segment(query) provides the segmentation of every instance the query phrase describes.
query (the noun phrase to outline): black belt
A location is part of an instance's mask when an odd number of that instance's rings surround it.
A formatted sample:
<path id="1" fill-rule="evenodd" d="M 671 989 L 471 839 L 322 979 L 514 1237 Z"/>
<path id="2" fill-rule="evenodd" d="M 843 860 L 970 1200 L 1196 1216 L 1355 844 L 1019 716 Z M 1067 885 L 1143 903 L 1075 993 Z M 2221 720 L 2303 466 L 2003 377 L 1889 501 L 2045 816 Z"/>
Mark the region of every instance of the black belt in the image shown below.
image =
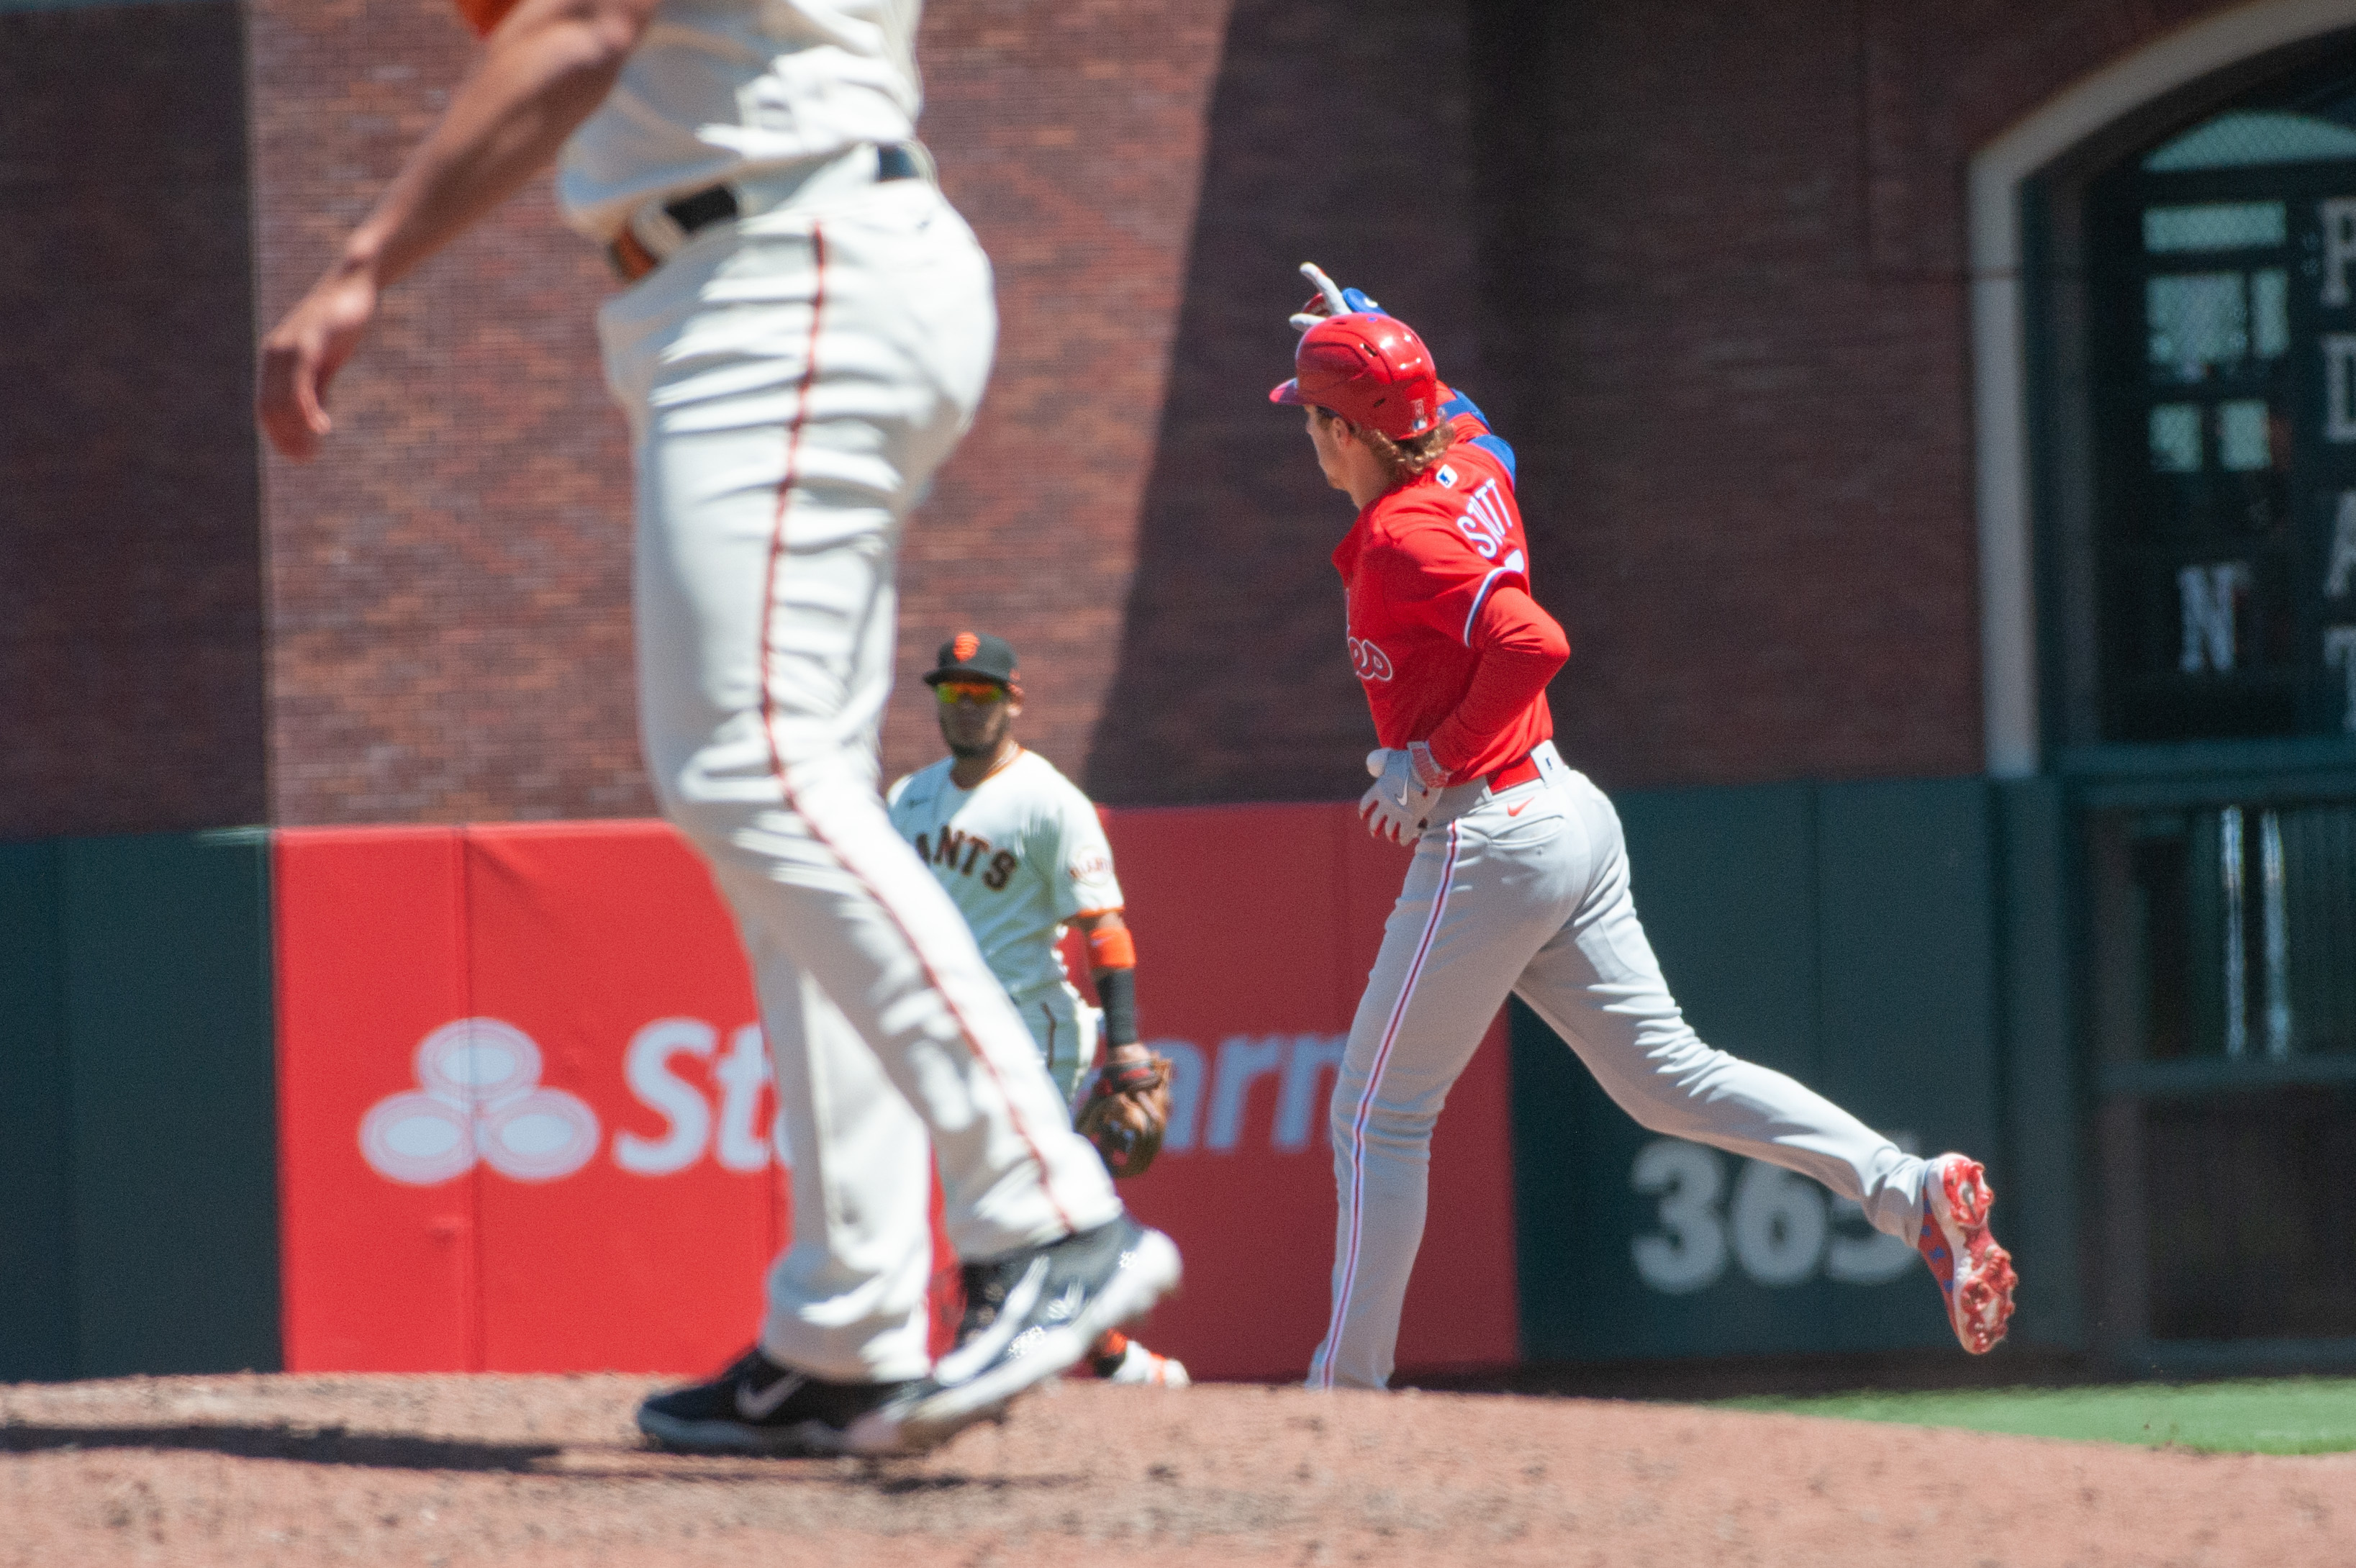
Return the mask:
<path id="1" fill-rule="evenodd" d="M 720 184 L 700 189 L 664 204 L 662 210 L 677 223 L 683 238 L 716 222 L 738 218 L 741 207 L 734 186 Z M 627 224 L 607 248 L 608 260 L 625 282 L 635 282 L 654 271 L 665 258 L 655 255 Z M 916 156 L 904 144 L 879 145 L 876 183 L 924 177 L 924 170 Z"/>

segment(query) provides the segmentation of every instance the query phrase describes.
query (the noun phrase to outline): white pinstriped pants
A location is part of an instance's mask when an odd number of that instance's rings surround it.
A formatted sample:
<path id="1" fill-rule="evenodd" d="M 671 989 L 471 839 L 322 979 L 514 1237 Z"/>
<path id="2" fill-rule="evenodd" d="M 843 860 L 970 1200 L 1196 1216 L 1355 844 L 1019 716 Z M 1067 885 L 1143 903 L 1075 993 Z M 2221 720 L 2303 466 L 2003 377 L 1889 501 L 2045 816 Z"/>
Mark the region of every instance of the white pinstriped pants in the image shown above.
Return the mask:
<path id="1" fill-rule="evenodd" d="M 984 1258 L 1108 1221 L 1121 1208 L 1094 1150 L 1077 1136 L 1025 1029 L 946 894 L 890 825 L 877 791 L 876 734 L 894 662 L 896 546 L 904 520 L 970 420 L 985 382 L 996 331 L 989 265 L 967 226 L 927 182 L 903 179 L 709 230 L 600 313 L 609 379 L 632 424 L 637 471 L 636 601 L 641 726 L 648 761 L 667 813 L 707 859 L 748 949 L 793 1159 L 793 1241 L 770 1272 L 761 1346 L 775 1359 L 836 1380 L 893 1380 L 926 1372 L 930 1170 L 937 1156 L 950 1237 L 965 1258 Z"/>
<path id="2" fill-rule="evenodd" d="M 1392 1371 L 1402 1301 L 1424 1227 L 1430 1133 L 1445 1098 L 1510 992 L 1520 996 L 1568 1042 L 1613 1100 L 1646 1128 L 1786 1166 L 1858 1201 L 1875 1228 L 1912 1243 L 1919 1229 L 1925 1164 L 1789 1077 L 1708 1047 L 1682 1019 L 1635 914 L 1621 824 L 1608 800 L 1582 775 L 1566 768 L 1549 744 L 1537 748 L 1542 778 L 1493 796 L 1482 782 L 1447 791 L 1419 844 L 1356 1015 L 1330 1109 L 1340 1208 L 1328 1330 L 1313 1359 L 1308 1386 L 1384 1389 Z"/>

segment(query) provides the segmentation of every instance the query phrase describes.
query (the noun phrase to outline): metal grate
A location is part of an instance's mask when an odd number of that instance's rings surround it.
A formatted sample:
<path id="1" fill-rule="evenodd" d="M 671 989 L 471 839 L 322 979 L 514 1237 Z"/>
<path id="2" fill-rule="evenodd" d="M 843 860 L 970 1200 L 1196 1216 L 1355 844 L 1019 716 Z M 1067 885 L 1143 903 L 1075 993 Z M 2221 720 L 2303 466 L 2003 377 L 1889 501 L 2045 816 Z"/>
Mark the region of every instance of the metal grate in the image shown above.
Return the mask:
<path id="1" fill-rule="evenodd" d="M 2356 805 L 2252 805 L 2200 811 L 2147 813 L 2134 825 L 2136 883 L 2142 934 L 2147 1060 L 2201 1057 L 2282 1061 L 2293 1057 L 2356 1051 Z"/>
<path id="2" fill-rule="evenodd" d="M 2244 110 L 2222 113 L 2169 141 L 2145 159 L 2142 166 L 2148 172 L 2177 172 L 2306 163 L 2356 157 L 2356 131 L 2329 120 L 2281 110 Z"/>

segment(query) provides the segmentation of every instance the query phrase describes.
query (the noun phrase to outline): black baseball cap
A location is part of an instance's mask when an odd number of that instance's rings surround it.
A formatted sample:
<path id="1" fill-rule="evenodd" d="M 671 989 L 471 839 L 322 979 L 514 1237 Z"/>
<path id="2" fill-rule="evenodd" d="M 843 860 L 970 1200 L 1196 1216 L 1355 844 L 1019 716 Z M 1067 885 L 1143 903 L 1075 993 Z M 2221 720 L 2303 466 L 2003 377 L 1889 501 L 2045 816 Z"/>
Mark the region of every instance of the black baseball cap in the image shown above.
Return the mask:
<path id="1" fill-rule="evenodd" d="M 1017 681 L 1018 671 L 1014 651 L 1006 640 L 986 633 L 961 630 L 938 648 L 937 667 L 921 677 L 928 686 L 948 679 L 985 679 L 1011 687 Z"/>

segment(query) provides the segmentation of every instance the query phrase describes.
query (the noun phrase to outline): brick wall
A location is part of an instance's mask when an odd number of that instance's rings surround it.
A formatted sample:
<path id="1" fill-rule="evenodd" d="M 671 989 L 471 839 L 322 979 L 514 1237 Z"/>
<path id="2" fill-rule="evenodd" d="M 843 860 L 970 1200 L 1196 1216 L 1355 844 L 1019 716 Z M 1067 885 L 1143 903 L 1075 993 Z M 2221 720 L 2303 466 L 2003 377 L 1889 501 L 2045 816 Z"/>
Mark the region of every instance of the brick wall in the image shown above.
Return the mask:
<path id="1" fill-rule="evenodd" d="M 1971 482 L 1965 188 L 1969 154 L 2074 80 L 2219 4 L 2016 1 L 1941 8 L 1813 0 L 1676 6 L 1613 0 L 1578 7 L 1517 4 L 1482 8 L 1474 33 L 1492 105 L 1480 121 L 1483 163 L 1525 176 L 1493 196 L 1485 270 L 1483 337 L 1509 387 L 1540 597 L 1568 623 L 1576 651 L 1552 693 L 1566 753 L 1610 785 L 1965 773 L 1981 767 L 1976 536 Z"/>
<path id="2" fill-rule="evenodd" d="M 261 569 L 253 522 L 256 476 L 248 423 L 250 327 L 241 27 L 233 4 L 0 14 L 0 839 L 221 825 L 256 820 L 263 811 Z"/>
<path id="3" fill-rule="evenodd" d="M 544 178 L 387 295 L 373 335 L 332 390 L 336 433 L 314 465 L 268 458 L 264 521 L 270 560 L 272 819 L 284 823 L 614 816 L 652 811 L 636 743 L 628 607 L 629 470 L 623 424 L 603 392 L 591 315 L 612 284 L 594 252 L 559 225 Z M 312 283 L 404 155 L 433 124 L 477 48 L 445 0 L 255 0 L 251 8 L 258 315 L 271 322 Z"/>
<path id="4" fill-rule="evenodd" d="M 1329 559 L 1355 512 L 1320 477 L 1298 412 L 1269 405 L 1267 392 L 1290 375 L 1295 337 L 1285 319 L 1309 295 L 1296 266 L 1314 260 L 1344 283 L 1364 285 L 1427 336 L 1444 376 L 1483 384 L 1472 292 L 1479 224 L 1472 207 L 1463 7 L 1404 0 L 1364 0 L 1355 5 L 1238 0 L 1226 41 L 1168 400 L 1162 407 L 1141 524 L 1139 559 L 1111 699 L 1098 719 L 1085 779 L 1099 798 L 1120 803 L 1333 799 L 1358 794 L 1372 727 L 1346 658 L 1339 584 Z"/>
<path id="5" fill-rule="evenodd" d="M 272 545 L 274 816 L 288 822 L 615 815 L 652 810 L 637 756 L 628 650 L 628 477 L 622 424 L 605 395 L 589 317 L 612 285 L 591 251 L 559 224 L 543 181 L 388 296 L 381 327 L 336 389 L 337 435 L 316 466 L 269 463 L 268 531 Z M 1024 653 L 1033 743 L 1076 768 L 1110 671 L 1191 214 L 1205 101 L 1223 22 L 1224 0 L 1165 0 L 1162 4 L 1056 5 L 972 3 L 931 5 L 922 48 L 931 102 L 924 130 L 998 268 L 1002 333 L 998 371 L 979 424 L 912 528 L 904 568 L 904 667 L 913 675 L 946 634 L 970 622 L 1006 632 Z M 262 314 L 273 318 L 308 285 L 468 65 L 474 46 L 440 0 L 369 0 L 329 6 L 266 0 L 254 5 L 255 145 Z M 911 679 L 887 725 L 894 769 L 937 756 L 937 736 Z"/>
<path id="6" fill-rule="evenodd" d="M 1999 0 L 1945 9 L 1830 0 L 1691 4 L 1365 0 L 937 0 L 926 9 L 927 135 L 999 267 L 1004 337 L 989 403 L 911 533 L 905 563 L 903 675 L 962 624 L 1002 631 L 1025 653 L 1031 740 L 1114 802 L 1328 797 L 1354 792 L 1369 730 L 1344 662 L 1327 553 L 1349 515 L 1311 466 L 1295 420 L 1260 401 L 1285 369 L 1295 263 L 1316 258 L 1411 318 L 1520 448 L 1539 596 L 1570 628 L 1576 653 L 1554 694 L 1567 753 L 1612 784 L 1973 772 L 1980 757 L 1962 188 L 1968 153 L 2059 89 L 2219 1 Z M 626 454 L 597 374 L 590 316 L 609 284 L 537 187 L 391 295 L 380 330 L 336 390 L 339 434 L 316 467 L 266 466 L 257 530 L 240 291 L 233 121 L 235 10 L 198 4 L 11 16 L 0 65 L 15 115 L 0 135 L 80 152 L 6 156 L 0 201 L 41 242 L 0 258 L 0 352 L 30 368 L 5 381 L 4 505 L 30 520 L 0 540 L 10 800 L 0 832 L 177 825 L 263 814 L 288 822 L 608 815 L 651 809 L 637 751 L 628 650 Z M 247 5 L 255 300 L 266 321 L 305 287 L 469 64 L 473 47 L 440 0 L 254 0 Z M 123 317 L 79 285 L 93 277 L 176 313 L 173 354 L 78 350 Z M 886 729 L 894 770 L 937 755 L 912 682 Z M 268 624 L 267 800 L 260 796 L 258 617 Z M 54 105 L 128 103 L 112 143 Z M 118 58 L 171 63 L 143 95 L 124 91 Z M 155 190 L 107 206 L 123 169 L 156 170 Z M 102 146 L 113 178 L 53 182 Z"/>
<path id="7" fill-rule="evenodd" d="M 996 268 L 1001 337 L 982 414 L 913 523 L 904 554 L 901 678 L 885 731 L 887 772 L 906 771 L 943 754 L 926 689 L 915 681 L 949 634 L 966 625 L 1008 636 L 1023 663 L 1026 742 L 1077 777 L 1113 679 L 1138 553 L 1139 517 L 1147 491 L 1201 184 L 1209 102 L 1230 0 L 931 0 L 919 48 L 928 102 L 920 130 L 942 163 L 944 188 L 980 237 Z"/>
<path id="8" fill-rule="evenodd" d="M 1371 729 L 1354 703 L 1324 548 L 1343 527 L 1289 424 L 1277 432 L 1248 399 L 1281 371 L 1267 342 L 1270 275 L 1312 254 L 1410 317 L 1517 446 L 1538 598 L 1567 624 L 1575 653 L 1551 693 L 1565 754 L 1611 785 L 1973 773 L 1982 766 L 1976 531 L 1971 487 L 1964 183 L 1970 152 L 2072 81 L 2217 4 L 1990 4 L 1958 9 L 1825 0 L 1676 5 L 1477 0 L 1464 7 L 1238 6 L 1223 65 L 1210 164 L 1123 666 L 1087 774 L 1108 799 L 1133 802 L 1334 794 L 1353 789 Z"/>

